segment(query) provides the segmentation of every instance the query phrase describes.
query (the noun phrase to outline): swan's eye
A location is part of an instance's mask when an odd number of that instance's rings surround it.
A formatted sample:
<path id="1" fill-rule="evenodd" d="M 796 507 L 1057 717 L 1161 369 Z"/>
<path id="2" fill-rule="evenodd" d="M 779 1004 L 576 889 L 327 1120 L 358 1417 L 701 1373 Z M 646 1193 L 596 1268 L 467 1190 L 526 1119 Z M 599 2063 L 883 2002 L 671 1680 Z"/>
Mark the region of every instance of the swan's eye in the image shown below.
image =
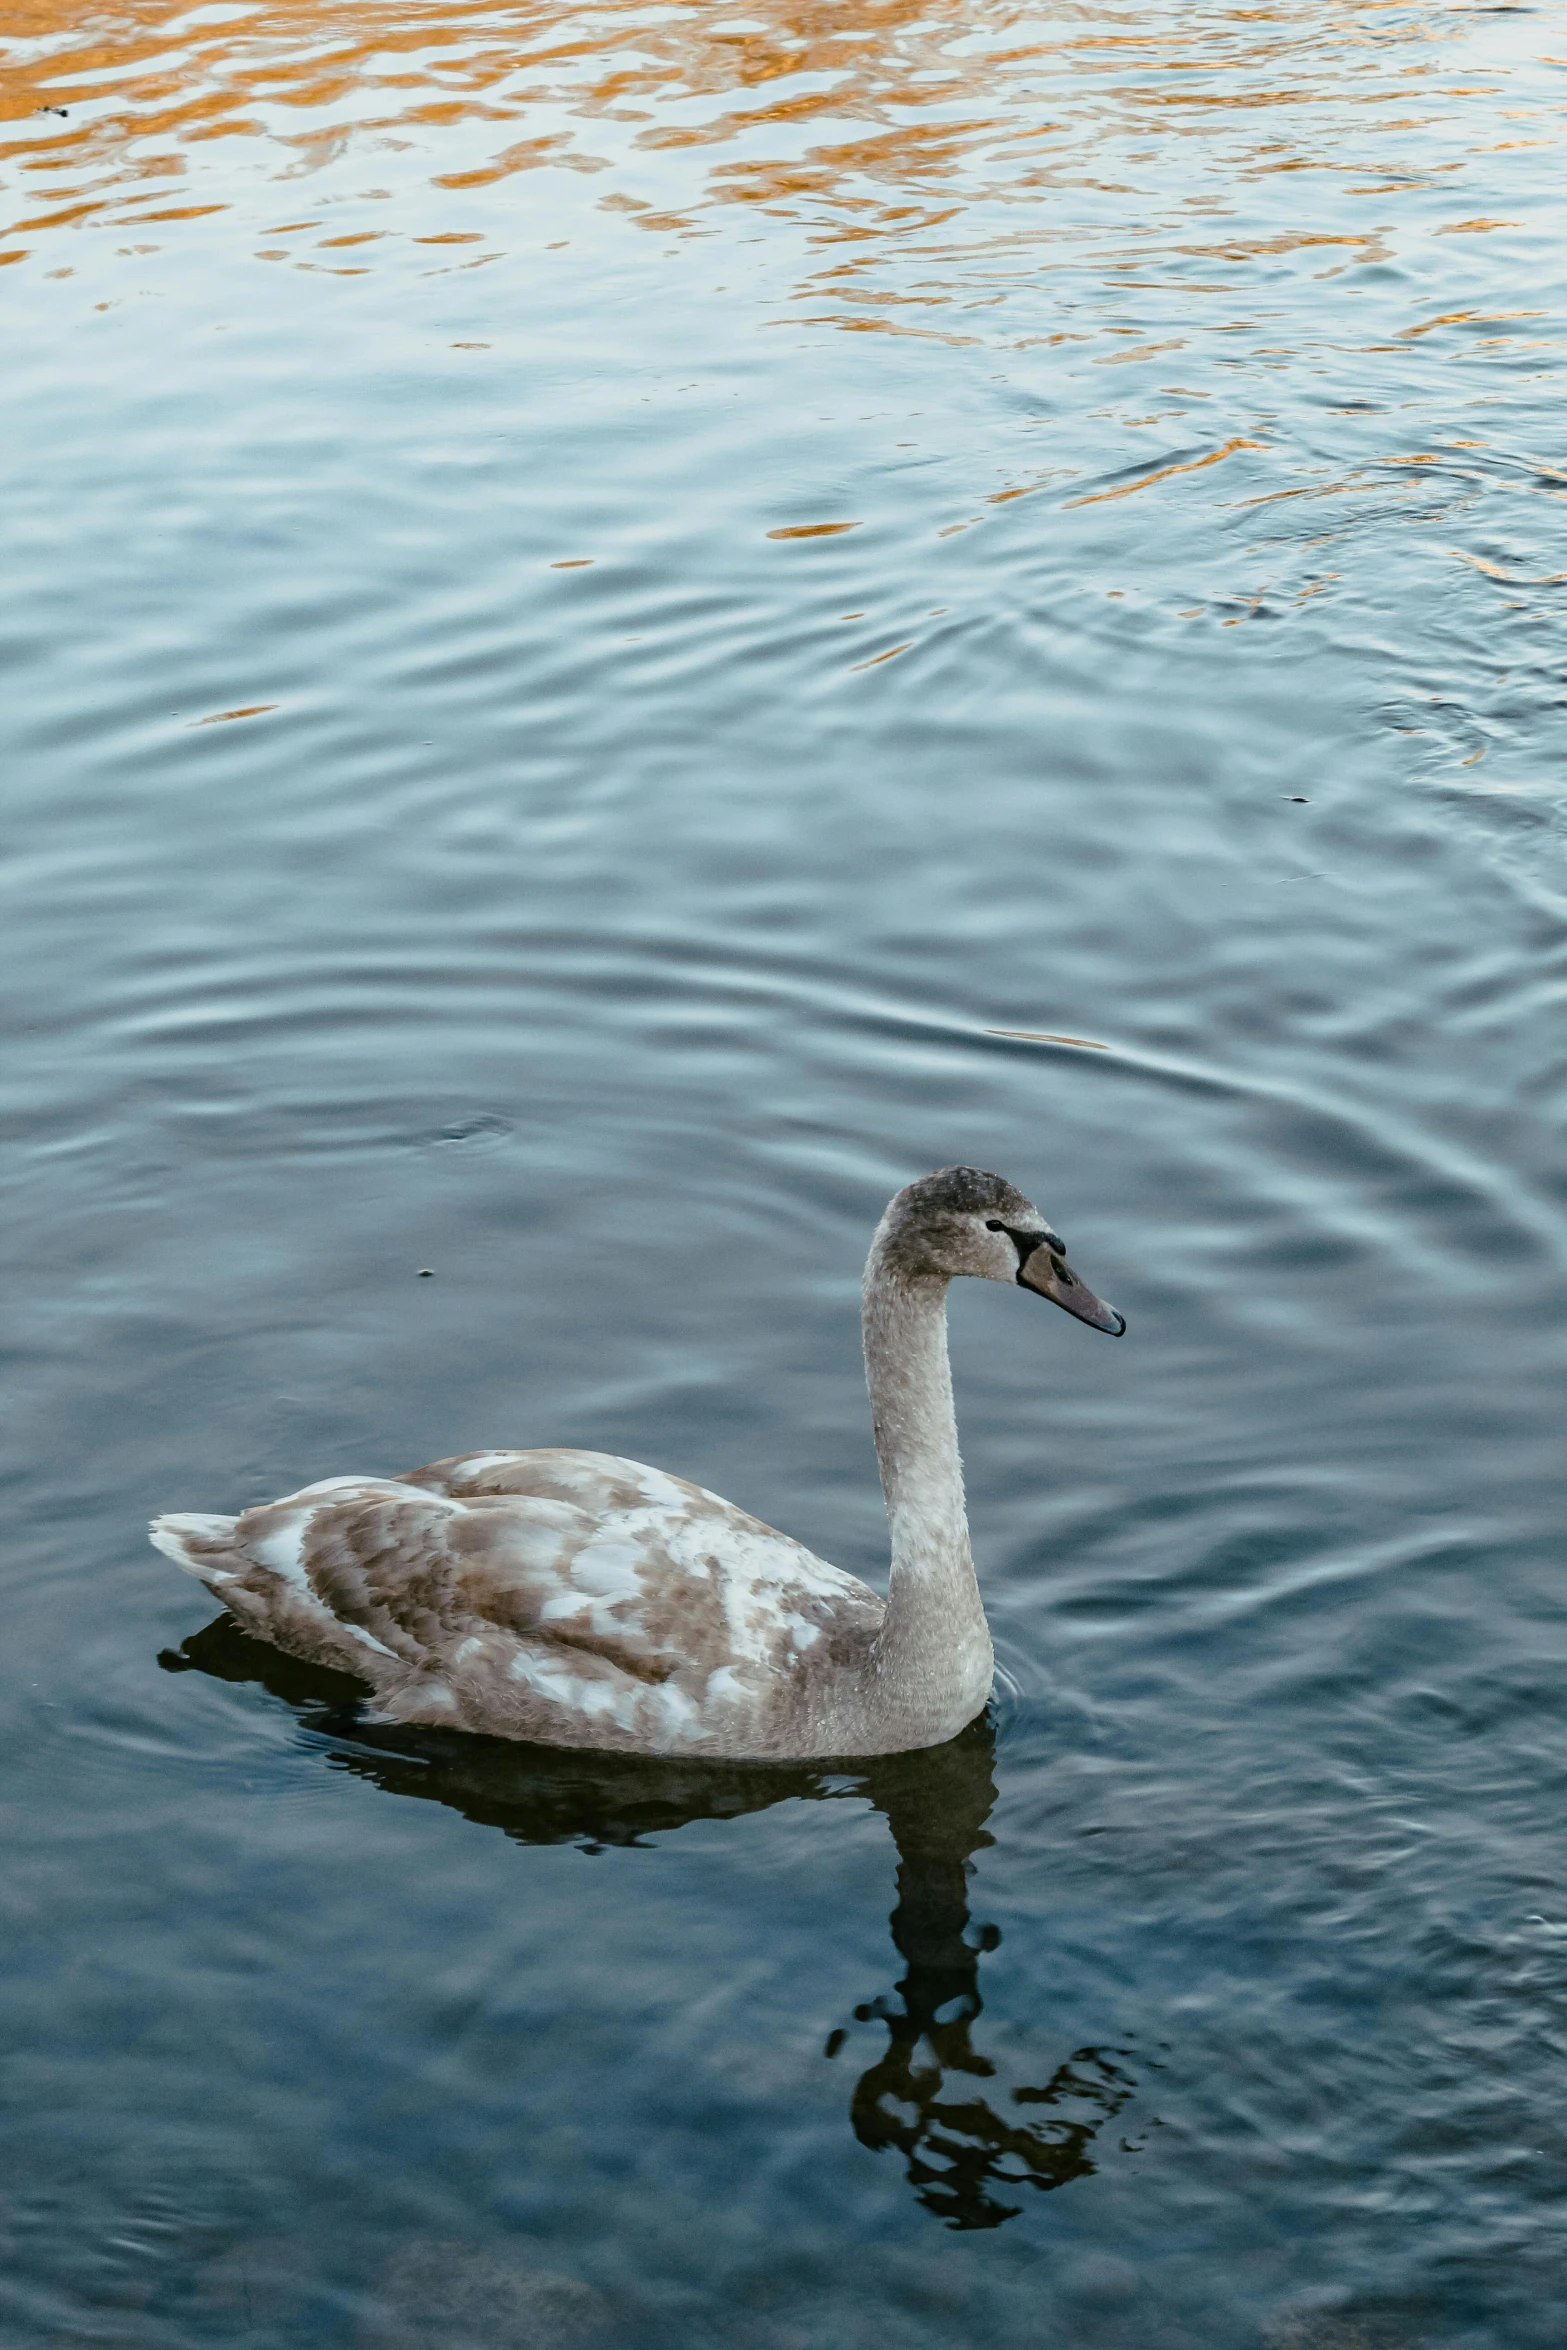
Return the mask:
<path id="1" fill-rule="evenodd" d="M 991 1219 L 986 1222 L 986 1229 L 991 1232 L 1000 1232 L 1005 1229 L 1004 1225 L 999 1219 Z"/>

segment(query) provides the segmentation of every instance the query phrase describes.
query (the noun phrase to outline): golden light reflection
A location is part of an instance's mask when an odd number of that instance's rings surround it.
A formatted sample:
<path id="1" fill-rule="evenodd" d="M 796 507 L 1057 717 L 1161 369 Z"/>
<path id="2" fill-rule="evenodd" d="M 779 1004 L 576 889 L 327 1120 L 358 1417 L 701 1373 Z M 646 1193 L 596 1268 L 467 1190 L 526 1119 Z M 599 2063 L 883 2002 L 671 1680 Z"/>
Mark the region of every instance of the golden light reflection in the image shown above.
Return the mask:
<path id="1" fill-rule="evenodd" d="M 5 259 L 24 258 L 32 240 L 85 224 L 169 225 L 255 204 L 260 182 L 309 178 L 346 157 L 385 158 L 405 189 L 411 161 L 433 209 L 516 176 L 557 169 L 606 178 L 602 204 L 659 237 L 700 235 L 726 207 L 798 222 L 814 260 L 800 288 L 839 327 L 968 342 L 1004 334 L 1004 318 L 975 331 L 939 314 L 955 306 L 1004 311 L 1020 270 L 1037 276 L 1041 241 L 1059 235 L 1067 263 L 1100 212 L 1117 236 L 1181 266 L 1192 258 L 1248 266 L 1323 248 L 1348 263 L 1384 254 L 1385 223 L 1347 229 L 1304 220 L 1285 235 L 1237 236 L 1225 227 L 1222 192 L 1177 179 L 1182 142 L 1227 140 L 1230 177 L 1311 174 L 1324 189 L 1376 178 L 1378 195 L 1423 177 L 1379 143 L 1415 131 L 1455 92 L 1440 75 L 1453 17 L 1393 15 L 1370 0 L 1326 0 L 1145 19 L 1121 7 L 1051 1 L 1026 13 L 1004 0 L 774 0 L 663 9 L 642 0 L 461 0 L 454 7 L 376 0 L 180 8 L 159 0 L 119 0 L 86 16 L 72 0 L 24 0 L 11 14 L 0 161 L 10 196 Z M 265 257 L 323 269 L 310 253 L 354 248 L 354 269 L 382 266 L 395 248 L 483 242 L 484 230 L 438 219 L 385 228 L 362 221 L 290 248 L 328 224 L 315 218 L 259 229 Z M 1177 344 L 1150 338 L 1110 360 L 1143 358 Z M 1475 215 L 1449 224 L 1452 234 L 1500 225 Z M 923 273 L 888 279 L 893 258 Z"/>
<path id="2" fill-rule="evenodd" d="M 277 709 L 281 705 L 272 704 L 243 706 L 211 714 L 195 721 L 188 722 L 190 727 L 203 727 L 216 724 L 227 723 L 269 713 Z"/>
<path id="3" fill-rule="evenodd" d="M 1267 444 L 1240 436 L 1233 436 L 1221 446 L 1188 461 L 1172 464 L 1141 474 L 1135 480 L 1067 502 L 1074 507 L 1104 503 L 1131 495 L 1176 475 L 1200 471 L 1217 464 L 1241 450 L 1262 450 Z"/>
<path id="4" fill-rule="evenodd" d="M 1452 552 L 1463 562 L 1484 573 L 1509 585 L 1520 586 L 1541 586 L 1558 584 L 1567 579 L 1567 571 L 1537 576 L 1521 576 L 1483 557 L 1455 548 Z"/>

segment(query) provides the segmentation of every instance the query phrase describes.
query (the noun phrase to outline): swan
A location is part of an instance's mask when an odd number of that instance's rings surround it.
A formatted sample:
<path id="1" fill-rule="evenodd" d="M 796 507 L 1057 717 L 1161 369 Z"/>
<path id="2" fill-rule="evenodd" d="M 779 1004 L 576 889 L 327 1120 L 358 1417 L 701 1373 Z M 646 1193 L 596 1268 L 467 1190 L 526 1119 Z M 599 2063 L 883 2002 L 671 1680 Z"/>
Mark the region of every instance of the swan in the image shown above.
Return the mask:
<path id="1" fill-rule="evenodd" d="M 941 1169 L 899 1190 L 879 1222 L 864 1272 L 862 1341 L 891 1540 L 888 1598 L 700 1486 L 632 1461 L 574 1448 L 471 1452 L 394 1477 L 338 1476 L 234 1517 L 188 1513 L 153 1520 L 153 1545 L 203 1583 L 245 1630 L 296 1656 L 367 1681 L 381 1718 L 560 1746 L 665 1756 L 780 1761 L 894 1753 L 944 1744 L 982 1711 L 990 1695 L 994 1656 L 969 1545 L 946 1340 L 946 1287 L 955 1275 L 1005 1281 L 1048 1298 L 1093 1328 L 1120 1336 L 1126 1322 L 1070 1269 L 1062 1240 L 1022 1193 L 997 1176 L 964 1166 Z"/>

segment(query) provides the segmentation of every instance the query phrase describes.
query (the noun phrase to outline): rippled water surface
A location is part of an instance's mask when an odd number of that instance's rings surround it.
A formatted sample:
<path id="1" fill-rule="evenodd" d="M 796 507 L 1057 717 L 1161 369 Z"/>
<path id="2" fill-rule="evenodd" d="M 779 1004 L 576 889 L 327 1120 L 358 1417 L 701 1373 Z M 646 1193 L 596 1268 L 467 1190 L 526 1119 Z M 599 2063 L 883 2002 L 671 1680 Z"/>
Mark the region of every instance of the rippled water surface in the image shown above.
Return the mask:
<path id="1" fill-rule="evenodd" d="M 1567 1394 L 1564 171 L 1567 23 L 1559 9 L 1303 0 L 1256 8 L 955 0 L 763 5 L 19 0 L 0 84 L 4 1127 L 8 1173 L 4 1993 L 8 2126 L 0 2305 L 9 2346 L 358 2350 L 1548 2350 L 1567 2333 L 1567 1627 L 1560 1426 Z M 857 1351 L 857 1267 L 888 1192 L 953 1158 L 995 1167 L 1036 1195 L 1132 1327 L 1118 1347 L 1000 1290 L 953 1297 L 954 1356 L 977 1551 L 1005 1674 L 990 1719 L 946 1752 L 827 1775 L 616 1768 L 380 1728 L 341 1686 L 243 1642 L 143 1540 L 153 1508 L 234 1508 L 322 1475 L 519 1442 L 624 1450 L 710 1484 L 873 1580 L 886 1548 Z"/>

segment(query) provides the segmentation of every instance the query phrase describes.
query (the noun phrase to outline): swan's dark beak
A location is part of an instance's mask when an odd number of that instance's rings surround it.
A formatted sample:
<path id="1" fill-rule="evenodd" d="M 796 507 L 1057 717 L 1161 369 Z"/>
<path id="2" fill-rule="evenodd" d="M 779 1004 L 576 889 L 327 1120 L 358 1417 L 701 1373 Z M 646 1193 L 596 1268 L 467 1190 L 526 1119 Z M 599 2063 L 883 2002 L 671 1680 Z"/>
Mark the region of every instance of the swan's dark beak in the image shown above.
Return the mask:
<path id="1" fill-rule="evenodd" d="M 1042 1242 L 1030 1249 L 1017 1271 L 1017 1283 L 1044 1296 L 1095 1329 L 1118 1336 L 1126 1330 L 1125 1318 L 1115 1309 L 1097 1297 L 1073 1272 L 1064 1257 Z"/>

